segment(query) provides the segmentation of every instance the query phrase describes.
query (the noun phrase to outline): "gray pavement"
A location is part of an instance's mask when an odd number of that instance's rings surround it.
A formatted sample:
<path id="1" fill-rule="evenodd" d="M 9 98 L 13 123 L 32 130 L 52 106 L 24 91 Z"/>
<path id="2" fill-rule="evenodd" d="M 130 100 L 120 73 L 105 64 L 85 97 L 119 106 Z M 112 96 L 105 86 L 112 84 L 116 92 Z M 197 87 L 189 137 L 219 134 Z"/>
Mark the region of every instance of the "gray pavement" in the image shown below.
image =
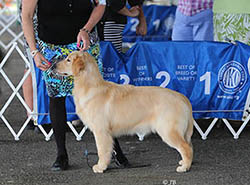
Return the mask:
<path id="1" fill-rule="evenodd" d="M 194 148 L 194 162 L 189 173 L 176 173 L 175 170 L 180 159 L 178 152 L 168 146 L 156 135 L 148 135 L 142 143 L 136 136 L 124 136 L 119 139 L 121 145 L 127 157 L 132 165 L 151 165 L 143 168 L 118 169 L 115 164 L 111 164 L 108 170 L 103 174 L 94 174 L 88 164 L 83 152 L 87 149 L 90 154 L 88 160 L 90 167 L 97 161 L 96 150 L 93 135 L 88 131 L 83 137 L 83 141 L 76 141 L 75 137 L 71 132 L 67 133 L 67 145 L 70 162 L 70 169 L 62 172 L 52 172 L 50 168 L 56 157 L 55 143 L 53 139 L 47 142 L 42 134 L 38 134 L 33 131 L 27 130 L 22 134 L 19 141 L 16 142 L 1 118 L 0 121 L 0 185 L 85 185 L 85 184 L 92 185 L 98 184 L 107 185 L 199 185 L 250 185 L 250 160 L 249 156 L 250 146 L 250 127 L 245 129 L 238 140 L 234 140 L 230 132 L 225 127 L 215 128 L 204 142 L 195 130 L 192 140 Z M 16 132 L 18 131 L 26 118 L 24 109 L 19 101 L 16 97 L 4 114 L 5 118 L 10 122 Z M 17 53 L 13 53 L 7 64 L 4 66 L 4 70 L 11 79 L 16 86 L 23 75 L 24 66 L 22 62 L 18 57 Z M 0 99 L 0 108 L 2 108 L 8 97 L 12 92 L 0 74 L 0 86 L 1 90 Z M 209 122 L 205 120 L 199 120 L 199 125 L 205 129 Z M 18 93 L 22 94 L 21 89 Z"/>
<path id="2" fill-rule="evenodd" d="M 94 174 L 88 165 L 83 152 L 87 149 L 89 153 L 88 160 L 90 166 L 96 163 L 97 157 L 95 154 L 96 150 L 93 136 L 89 131 L 85 134 L 82 141 L 76 141 L 72 133 L 67 133 L 67 144 L 70 161 L 70 169 L 63 172 L 51 172 L 50 168 L 55 159 L 55 144 L 53 139 L 47 143 L 43 136 L 32 131 L 25 131 L 21 137 L 21 141 L 14 141 L 12 137 L 5 126 L 1 122 L 0 127 L 0 185 L 52 185 L 56 184 L 61 185 L 97 184 L 110 185 L 126 184 L 131 185 L 156 185 L 165 184 L 188 185 L 212 185 L 216 184 L 225 185 L 248 185 L 250 179 L 249 154 L 250 130 L 246 129 L 238 140 L 234 140 L 231 135 L 227 130 L 222 128 L 214 130 L 206 141 L 201 140 L 199 135 L 195 132 L 193 137 L 194 153 L 194 162 L 190 171 L 182 174 L 174 172 L 180 157 L 178 153 L 163 143 L 159 137 L 155 135 L 151 135 L 145 138 L 142 142 L 138 141 L 137 137 L 126 136 L 119 139 L 121 145 L 127 157 L 132 165 L 151 165 L 143 168 L 119 169 L 113 163 L 104 174 Z M 15 129 L 19 128 L 19 121 L 14 124 Z"/>

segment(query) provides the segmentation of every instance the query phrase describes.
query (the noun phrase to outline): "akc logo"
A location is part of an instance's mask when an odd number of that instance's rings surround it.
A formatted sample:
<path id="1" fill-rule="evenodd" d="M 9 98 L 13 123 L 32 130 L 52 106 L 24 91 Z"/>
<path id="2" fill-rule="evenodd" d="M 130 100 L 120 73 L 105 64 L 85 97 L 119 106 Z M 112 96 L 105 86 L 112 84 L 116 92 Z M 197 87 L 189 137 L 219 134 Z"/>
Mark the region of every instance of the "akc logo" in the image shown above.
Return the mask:
<path id="1" fill-rule="evenodd" d="M 223 92 L 230 94 L 233 94 L 237 92 L 243 88 L 247 80 L 247 75 L 246 71 L 242 65 L 238 62 L 234 61 L 231 61 L 223 65 L 219 71 L 218 78 L 219 86 Z"/>

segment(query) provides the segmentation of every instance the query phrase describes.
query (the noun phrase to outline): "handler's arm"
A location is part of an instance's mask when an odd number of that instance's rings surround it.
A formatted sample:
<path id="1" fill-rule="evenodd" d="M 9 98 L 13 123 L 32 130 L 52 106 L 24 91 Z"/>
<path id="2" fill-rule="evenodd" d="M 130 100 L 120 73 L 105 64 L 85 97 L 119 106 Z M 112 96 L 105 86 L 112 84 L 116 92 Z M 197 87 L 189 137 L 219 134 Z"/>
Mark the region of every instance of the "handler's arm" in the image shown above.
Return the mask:
<path id="1" fill-rule="evenodd" d="M 34 32 L 33 18 L 35 10 L 37 3 L 38 0 L 22 0 L 22 10 L 21 14 L 22 20 L 22 27 L 24 34 L 26 40 L 28 44 L 31 51 L 36 50 L 36 43 L 35 39 Z"/>
<path id="2" fill-rule="evenodd" d="M 140 5 L 139 12 L 140 12 L 138 17 L 139 23 L 136 29 L 136 34 L 141 35 L 143 36 L 147 34 L 147 25 L 143 10 L 142 5 Z"/>
<path id="3" fill-rule="evenodd" d="M 87 50 L 89 48 L 90 44 L 88 33 L 91 32 L 91 31 L 100 20 L 101 19 L 103 15 L 105 10 L 105 6 L 107 6 L 103 3 L 101 4 L 99 3 L 93 10 L 90 17 L 88 21 L 84 26 L 82 30 L 81 28 L 82 31 L 80 31 L 77 37 L 77 44 L 80 45 L 80 42 L 83 41 L 83 47 L 80 49 L 84 50 Z"/>
<path id="4" fill-rule="evenodd" d="M 139 14 L 139 7 L 137 6 L 132 7 L 129 9 L 125 6 L 120 10 L 119 9 L 118 13 L 126 16 L 133 17 L 137 17 Z"/>
<path id="5" fill-rule="evenodd" d="M 44 57 L 41 53 L 37 51 L 36 47 L 36 43 L 34 31 L 33 18 L 36 7 L 38 0 L 23 0 L 22 3 L 22 14 L 21 12 L 22 18 L 22 26 L 25 38 L 29 46 L 31 52 L 32 51 L 36 51 L 36 54 L 33 56 L 37 67 L 43 71 L 48 69 L 50 65 L 50 64 Z"/>
<path id="6" fill-rule="evenodd" d="M 87 23 L 84 27 L 86 29 L 90 31 L 91 31 L 100 20 L 102 17 L 105 10 L 105 5 L 100 4 L 100 5 L 98 4 L 93 10 L 89 19 Z"/>
<path id="7" fill-rule="evenodd" d="M 139 15 L 138 6 L 135 6 L 130 9 L 129 10 L 126 6 L 126 2 L 128 1 L 124 0 L 109 0 L 109 5 L 111 10 L 125 16 L 134 17 L 138 16 Z"/>

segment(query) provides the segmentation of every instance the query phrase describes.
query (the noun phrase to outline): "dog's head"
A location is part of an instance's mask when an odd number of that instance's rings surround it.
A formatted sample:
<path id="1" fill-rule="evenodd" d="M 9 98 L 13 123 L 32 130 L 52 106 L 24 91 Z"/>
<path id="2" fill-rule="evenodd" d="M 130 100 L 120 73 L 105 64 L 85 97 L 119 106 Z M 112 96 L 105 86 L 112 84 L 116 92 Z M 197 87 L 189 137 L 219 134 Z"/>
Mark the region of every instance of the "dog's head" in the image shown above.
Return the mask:
<path id="1" fill-rule="evenodd" d="M 86 52 L 79 51 L 75 51 L 71 53 L 70 53 L 67 58 L 61 61 L 56 65 L 56 69 L 58 73 L 65 76 L 66 74 L 67 76 L 70 75 L 77 76 L 80 72 L 84 70 L 87 64 L 87 63 L 91 61 L 91 55 Z"/>

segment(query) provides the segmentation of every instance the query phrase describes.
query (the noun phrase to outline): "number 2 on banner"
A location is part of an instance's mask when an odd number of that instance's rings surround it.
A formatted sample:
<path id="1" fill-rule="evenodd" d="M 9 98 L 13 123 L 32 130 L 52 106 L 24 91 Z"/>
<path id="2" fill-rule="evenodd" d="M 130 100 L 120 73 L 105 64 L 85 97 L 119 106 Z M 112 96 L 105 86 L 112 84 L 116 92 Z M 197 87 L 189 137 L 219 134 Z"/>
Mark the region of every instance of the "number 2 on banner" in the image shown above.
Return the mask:
<path id="1" fill-rule="evenodd" d="M 200 77 L 200 81 L 203 82 L 201 81 L 205 81 L 205 95 L 210 95 L 211 80 L 211 72 L 206 72 L 205 74 Z"/>
<path id="2" fill-rule="evenodd" d="M 123 85 L 128 84 L 129 84 L 130 80 L 129 76 L 124 74 L 121 74 L 120 76 L 120 80 L 124 80 L 125 81 L 121 84 L 125 84 Z"/>
<path id="3" fill-rule="evenodd" d="M 160 87 L 165 87 L 163 88 L 167 87 L 168 83 L 169 85 L 170 80 L 170 76 L 168 72 L 164 71 L 161 71 L 157 73 L 156 78 L 157 79 L 162 79 L 160 78 L 165 77 L 165 80 L 161 83 Z"/>
<path id="4" fill-rule="evenodd" d="M 136 28 L 139 23 L 139 20 L 134 18 L 135 19 L 131 19 L 131 21 L 130 21 L 132 25 L 130 30 L 132 31 L 130 32 L 136 32 Z"/>

